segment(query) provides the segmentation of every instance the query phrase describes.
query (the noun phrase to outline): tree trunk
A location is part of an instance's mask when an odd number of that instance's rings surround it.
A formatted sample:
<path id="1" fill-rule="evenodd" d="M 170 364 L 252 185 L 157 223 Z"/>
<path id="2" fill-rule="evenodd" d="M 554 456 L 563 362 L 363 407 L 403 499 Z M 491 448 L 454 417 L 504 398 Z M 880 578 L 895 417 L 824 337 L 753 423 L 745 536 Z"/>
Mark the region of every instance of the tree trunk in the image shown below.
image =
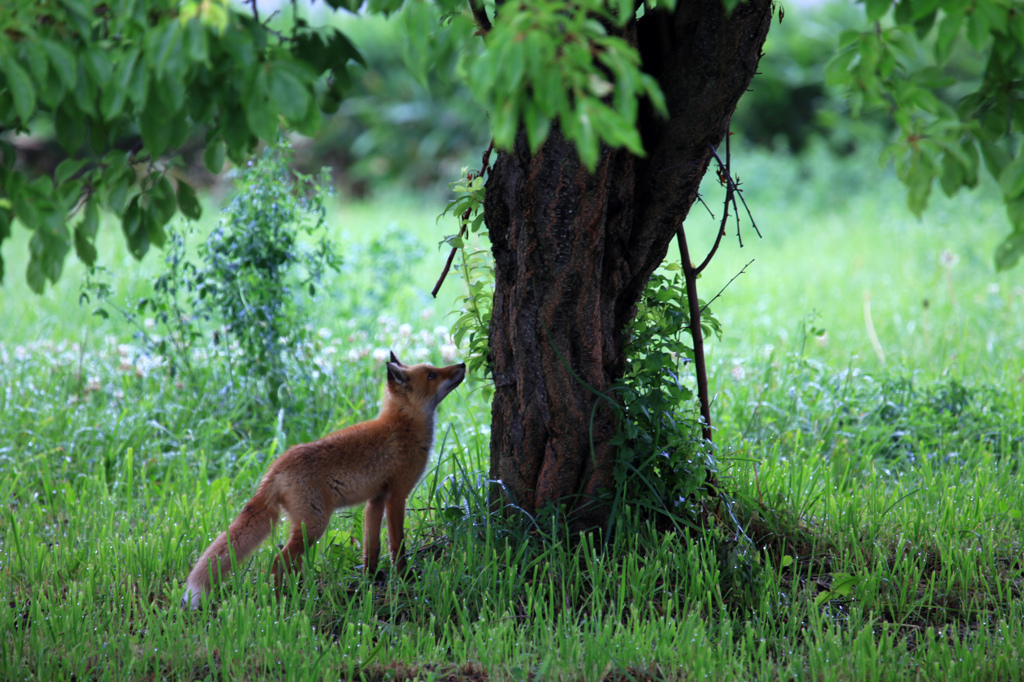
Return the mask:
<path id="1" fill-rule="evenodd" d="M 640 127 L 648 157 L 642 159 L 622 150 L 603 149 L 595 173 L 587 173 L 571 144 L 556 131 L 533 157 L 522 133 L 513 150 L 500 152 L 487 182 L 485 217 L 495 256 L 496 284 L 490 331 L 490 348 L 495 380 L 492 420 L 491 461 L 492 501 L 508 502 L 531 514 L 549 504 L 566 504 L 577 527 L 591 527 L 605 522 L 609 508 L 598 496 L 610 486 L 615 453 L 609 441 L 616 431 L 615 396 L 608 390 L 624 373 L 623 333 L 649 277 L 663 260 L 676 230 L 692 205 L 711 156 L 709 147 L 722 141 L 737 102 L 754 74 L 771 18 L 771 0 L 750 0 L 726 16 L 719 0 L 680 0 L 675 12 L 653 11 L 625 29 L 624 37 L 639 47 L 645 70 L 659 80 L 670 111 L 667 121 L 642 108 Z"/>

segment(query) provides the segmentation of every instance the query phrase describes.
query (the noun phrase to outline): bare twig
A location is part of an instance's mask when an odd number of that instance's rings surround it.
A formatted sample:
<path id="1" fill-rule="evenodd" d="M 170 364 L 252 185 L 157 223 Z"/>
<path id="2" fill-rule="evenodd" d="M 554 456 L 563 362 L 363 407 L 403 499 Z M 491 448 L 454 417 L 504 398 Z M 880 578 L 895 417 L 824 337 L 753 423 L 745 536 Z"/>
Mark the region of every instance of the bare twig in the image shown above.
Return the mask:
<path id="1" fill-rule="evenodd" d="M 713 146 L 708 142 L 708 146 L 723 171 L 729 186 L 738 195 L 746 210 L 754 228 L 759 237 L 762 236 L 757 226 L 753 216 L 738 186 L 731 176 L 728 164 L 722 160 Z M 728 148 L 728 137 L 727 139 L 727 150 Z"/>
<path id="2" fill-rule="evenodd" d="M 737 232 L 737 237 L 740 248 L 743 248 L 743 244 L 741 232 L 740 213 L 736 204 L 735 195 L 739 191 L 738 176 L 735 180 L 732 178 L 731 163 L 731 121 L 730 126 L 726 133 L 725 139 L 726 147 L 726 164 L 724 169 L 720 168 L 720 177 L 723 172 L 729 181 L 725 199 L 726 204 L 732 203 L 735 213 Z"/>
<path id="3" fill-rule="evenodd" d="M 753 258 L 735 275 L 731 278 L 713 298 L 704 304 L 700 309 L 702 313 L 705 309 L 719 297 L 732 282 L 745 272 L 746 268 L 754 262 Z"/>
<path id="4" fill-rule="evenodd" d="M 698 192 L 697 199 L 704 207 L 707 211 L 711 218 L 714 219 L 714 215 L 713 212 L 704 200 L 702 196 Z"/>
<path id="5" fill-rule="evenodd" d="M 250 4 L 252 9 L 252 13 L 255 21 L 257 24 L 260 22 L 259 15 L 257 7 L 257 0 L 248 0 L 248 4 Z"/>

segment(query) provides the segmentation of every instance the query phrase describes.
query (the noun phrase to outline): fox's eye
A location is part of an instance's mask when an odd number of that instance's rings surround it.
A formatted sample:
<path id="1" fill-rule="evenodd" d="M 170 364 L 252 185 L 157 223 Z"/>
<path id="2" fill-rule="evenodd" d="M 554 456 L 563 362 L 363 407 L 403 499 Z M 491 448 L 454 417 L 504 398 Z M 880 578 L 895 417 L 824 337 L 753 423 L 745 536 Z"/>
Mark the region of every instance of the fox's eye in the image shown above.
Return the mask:
<path id="1" fill-rule="evenodd" d="M 436 373 L 432 372 L 431 372 L 429 373 L 428 374 L 428 380 L 432 380 L 436 379 Z"/>

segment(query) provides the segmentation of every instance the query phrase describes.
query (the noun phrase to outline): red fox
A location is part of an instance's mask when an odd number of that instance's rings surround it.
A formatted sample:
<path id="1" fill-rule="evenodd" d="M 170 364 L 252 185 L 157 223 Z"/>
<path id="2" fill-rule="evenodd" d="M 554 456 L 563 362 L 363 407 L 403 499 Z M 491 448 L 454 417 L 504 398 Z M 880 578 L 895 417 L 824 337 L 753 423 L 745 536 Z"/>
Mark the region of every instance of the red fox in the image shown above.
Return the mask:
<path id="1" fill-rule="evenodd" d="M 465 378 L 465 364 L 439 368 L 424 364 L 406 366 L 392 353 L 387 368 L 386 390 L 379 417 L 340 430 L 314 442 L 291 447 L 272 463 L 253 497 L 224 533 L 220 534 L 203 553 L 188 578 L 182 602 L 196 609 L 213 582 L 231 571 L 231 553 L 240 565 L 271 532 L 283 510 L 292 520 L 289 540 L 274 562 L 272 571 L 277 585 L 284 571 L 300 568 L 302 553 L 322 536 L 335 509 L 366 502 L 364 522 L 364 570 L 370 575 L 375 575 L 379 556 L 381 519 L 386 509 L 391 558 L 397 572 L 405 570 L 403 550 L 405 501 L 425 470 L 433 440 L 435 408 Z"/>

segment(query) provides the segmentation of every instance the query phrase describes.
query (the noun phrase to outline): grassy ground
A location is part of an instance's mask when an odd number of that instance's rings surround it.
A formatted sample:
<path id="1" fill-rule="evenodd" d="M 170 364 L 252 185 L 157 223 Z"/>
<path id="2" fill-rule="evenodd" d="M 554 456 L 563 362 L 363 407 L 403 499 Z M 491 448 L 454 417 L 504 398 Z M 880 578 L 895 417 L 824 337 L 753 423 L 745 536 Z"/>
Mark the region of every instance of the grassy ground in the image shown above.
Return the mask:
<path id="1" fill-rule="evenodd" d="M 720 533 L 698 540 L 638 528 L 603 547 L 591 536 L 570 547 L 556 527 L 542 529 L 549 542 L 531 542 L 485 522 L 482 477 L 486 470 L 489 414 L 480 394 L 460 388 L 440 407 L 436 463 L 411 500 L 412 580 L 371 583 L 358 572 L 359 510 L 338 514 L 301 575 L 278 601 L 267 587 L 269 542 L 203 613 L 180 610 L 181 584 L 199 552 L 250 496 L 268 460 L 288 446 L 372 415 L 379 397 L 384 349 L 441 362 L 453 353 L 444 318 L 459 284 L 452 278 L 437 305 L 426 296 L 441 268 L 435 202 L 405 196 L 338 206 L 331 226 L 350 265 L 310 311 L 311 339 L 303 352 L 316 371 L 305 388 L 311 411 L 274 414 L 239 399 L 211 370 L 191 385 L 168 377 L 122 319 L 100 320 L 79 303 L 80 266 L 70 265 L 60 285 L 40 298 L 27 293 L 18 270 L 25 235 L 3 248 L 9 272 L 0 307 L 0 497 L 4 502 L 0 523 L 0 678 L 5 679 L 634 679 L 1015 679 L 1024 675 L 1021 455 L 1024 436 L 1024 296 L 1020 271 L 995 275 L 990 254 L 1002 228 L 1001 210 L 985 192 L 951 201 L 938 198 L 921 222 L 908 215 L 893 179 L 864 161 L 843 166 L 816 155 L 802 161 L 754 153 L 737 159 L 763 239 L 744 227 L 744 249 L 729 242 L 699 285 L 709 299 L 752 258 L 756 260 L 713 305 L 726 333 L 711 349 L 712 381 L 724 483 L 738 499 L 732 509 L 750 547 Z M 109 230 L 102 251 L 117 302 L 147 295 L 159 254 L 137 266 Z M 392 225 L 418 239 L 426 257 L 387 272 L 388 248 L 371 243 Z M 715 223 L 695 215 L 686 229 L 705 243 Z M 406 254 L 414 248 L 393 232 L 382 243 Z M 705 198 L 716 212 L 717 190 L 709 184 Z"/>

